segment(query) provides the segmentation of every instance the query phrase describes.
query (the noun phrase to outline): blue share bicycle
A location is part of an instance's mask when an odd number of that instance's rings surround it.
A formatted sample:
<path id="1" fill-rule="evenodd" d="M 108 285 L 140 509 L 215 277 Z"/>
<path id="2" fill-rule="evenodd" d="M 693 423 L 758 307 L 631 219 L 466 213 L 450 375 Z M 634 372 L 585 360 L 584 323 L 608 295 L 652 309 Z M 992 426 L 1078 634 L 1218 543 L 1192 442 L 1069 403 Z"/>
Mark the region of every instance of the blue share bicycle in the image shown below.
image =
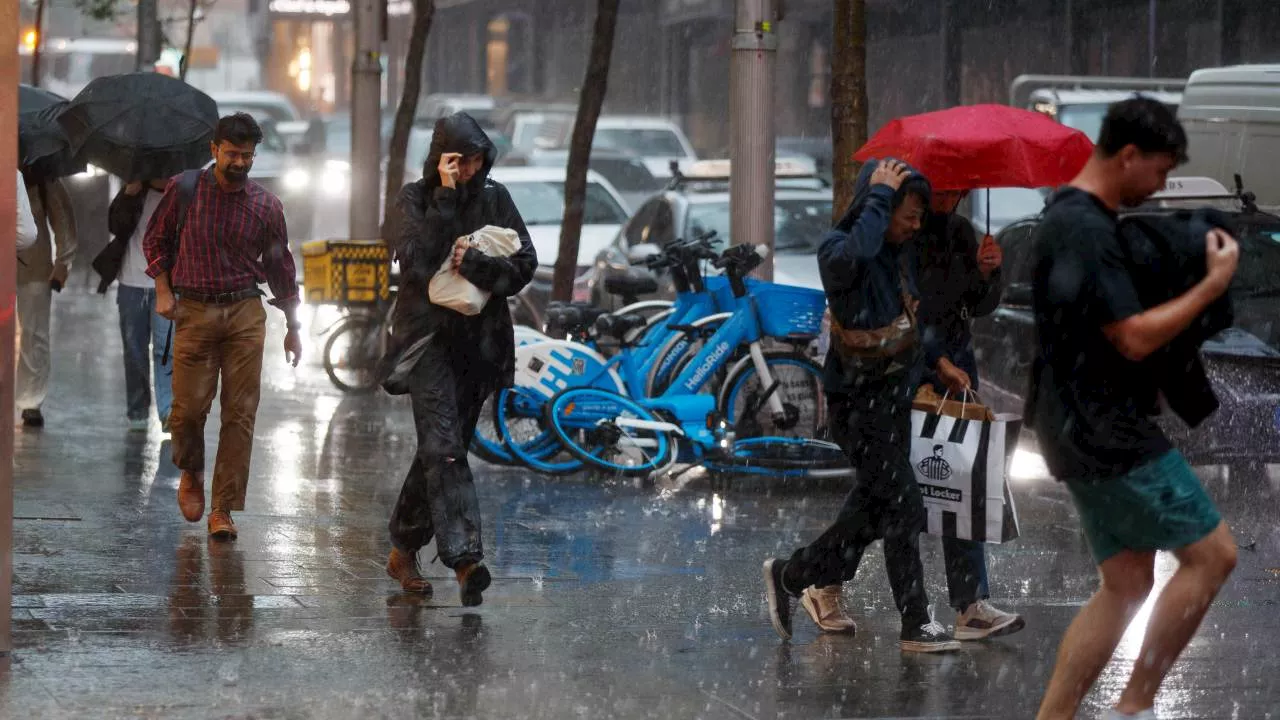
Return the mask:
<path id="1" fill-rule="evenodd" d="M 786 383 L 774 378 L 774 365 L 761 344 L 763 338 L 802 339 L 812 337 L 819 328 L 826 301 L 821 292 L 769 283 L 747 284 L 746 275 L 764 259 L 753 247 L 739 246 L 728 249 L 714 264 L 725 270 L 736 308 L 661 394 L 654 397 L 628 396 L 624 378 L 615 368 L 619 358 L 607 362 L 587 346 L 569 344 L 551 349 L 545 342 L 523 348 L 531 362 L 516 368 L 521 377 L 514 401 L 497 403 L 498 426 L 505 431 L 508 417 L 541 411 L 542 425 L 557 442 L 557 463 L 567 464 L 562 455 L 609 472 L 627 475 L 645 475 L 662 470 L 678 459 L 701 463 L 711 471 L 787 476 L 843 475 L 849 472 L 844 455 L 835 444 L 813 438 L 825 422 L 820 370 L 801 355 L 787 356 L 785 368 L 798 369 L 803 381 Z M 727 364 L 739 346 L 747 346 L 748 353 L 729 374 L 728 388 L 741 388 L 753 383 L 762 391 L 738 395 L 737 415 L 754 419 L 764 413 L 779 430 L 790 430 L 794 435 L 771 434 L 739 439 L 732 424 L 718 407 L 718 396 L 701 392 L 709 379 Z M 812 428 L 798 433 L 800 410 L 809 410 Z M 550 447 L 550 438 L 538 438 L 539 448 Z M 540 396 L 551 389 L 556 393 L 544 402 Z M 803 389 L 808 397 L 791 397 Z"/>

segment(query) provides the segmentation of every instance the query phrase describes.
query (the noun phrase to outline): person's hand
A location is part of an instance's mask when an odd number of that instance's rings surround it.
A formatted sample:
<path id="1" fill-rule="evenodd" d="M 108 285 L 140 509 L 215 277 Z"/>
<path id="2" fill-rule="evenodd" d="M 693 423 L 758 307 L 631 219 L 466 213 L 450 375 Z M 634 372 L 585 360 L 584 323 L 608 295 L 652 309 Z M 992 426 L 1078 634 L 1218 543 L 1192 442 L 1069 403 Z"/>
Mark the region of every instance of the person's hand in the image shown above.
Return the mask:
<path id="1" fill-rule="evenodd" d="M 140 181 L 134 181 L 126 184 L 124 190 L 127 195 L 134 196 L 140 193 L 143 188 L 143 183 Z"/>
<path id="2" fill-rule="evenodd" d="M 457 180 L 460 175 L 459 163 L 463 157 L 461 153 L 443 153 L 437 169 L 443 186 L 452 189 L 456 189 Z"/>
<path id="3" fill-rule="evenodd" d="M 295 329 L 288 330 L 283 343 L 286 361 L 291 363 L 293 367 L 297 367 L 299 363 L 302 350 L 302 343 L 300 337 L 299 331 Z"/>
<path id="4" fill-rule="evenodd" d="M 172 321 L 175 317 L 177 305 L 176 299 L 171 290 L 156 285 L 156 304 L 155 309 L 156 313 Z"/>
<path id="5" fill-rule="evenodd" d="M 1206 257 L 1207 275 L 1206 279 L 1213 283 L 1219 295 L 1226 291 L 1237 268 L 1239 259 L 1239 247 L 1237 242 L 1230 234 L 1223 230 L 1215 228 L 1206 234 Z"/>
<path id="6" fill-rule="evenodd" d="M 65 287 L 69 274 L 69 269 L 64 263 L 55 263 L 49 279 L 50 286 L 54 291 L 59 292 Z"/>
<path id="7" fill-rule="evenodd" d="M 471 247 L 469 240 L 465 237 L 456 239 L 452 252 L 452 268 L 457 271 L 462 263 L 467 250 Z"/>
<path id="8" fill-rule="evenodd" d="M 1003 250 L 990 235 L 985 235 L 978 249 L 978 263 L 979 269 L 984 279 L 989 279 L 992 274 L 1003 265 Z"/>
<path id="9" fill-rule="evenodd" d="M 870 181 L 873 186 L 879 184 L 887 185 L 896 192 L 902 185 L 911 172 L 906 164 L 896 160 L 887 159 L 880 162 L 871 177 Z"/>
<path id="10" fill-rule="evenodd" d="M 941 358 L 937 364 L 937 371 L 938 377 L 952 395 L 961 395 L 971 387 L 971 382 L 967 373 L 955 365 L 947 358 Z"/>

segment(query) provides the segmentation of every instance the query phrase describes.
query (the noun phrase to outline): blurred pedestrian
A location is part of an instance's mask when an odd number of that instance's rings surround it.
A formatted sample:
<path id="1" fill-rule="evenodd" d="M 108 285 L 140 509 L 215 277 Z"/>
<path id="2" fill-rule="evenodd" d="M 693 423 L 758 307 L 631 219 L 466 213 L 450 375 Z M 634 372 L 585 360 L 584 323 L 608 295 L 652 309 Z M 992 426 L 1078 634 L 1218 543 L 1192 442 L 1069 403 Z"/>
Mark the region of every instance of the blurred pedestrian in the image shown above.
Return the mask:
<path id="1" fill-rule="evenodd" d="M 156 312 L 155 282 L 147 273 L 148 264 L 143 247 L 144 236 L 167 186 L 167 178 L 130 182 L 123 187 L 111 204 L 108 214 L 109 229 L 115 242 L 125 244 L 116 275 L 118 281 L 117 296 L 125 368 L 127 415 L 132 430 L 140 431 L 148 428 L 153 386 L 156 410 L 163 432 L 169 433 L 172 401 L 171 363 L 172 321 Z"/>
<path id="2" fill-rule="evenodd" d="M 15 171 L 16 175 L 16 248 L 18 252 L 24 251 L 36 243 L 38 236 L 38 231 L 21 171 Z"/>
<path id="3" fill-rule="evenodd" d="M 302 350 L 296 311 L 299 300 L 294 259 L 290 251 L 283 207 L 280 199 L 249 178 L 262 130 L 249 114 L 239 113 L 220 119 L 210 148 L 215 165 L 208 169 L 185 173 L 169 182 L 144 238 L 148 275 L 155 279 L 156 313 L 173 320 L 172 357 L 173 404 L 170 416 L 174 463 L 182 471 L 178 491 L 179 507 L 187 521 L 198 522 L 204 515 L 205 422 L 221 380 L 221 427 L 212 483 L 212 506 L 207 525 L 211 537 L 232 539 L 238 534 L 230 512 L 244 510 L 260 387 L 267 318 L 259 285 L 267 282 L 275 298 L 271 302 L 286 315 L 285 358 L 296 367 Z"/>
<path id="4" fill-rule="evenodd" d="M 1237 267 L 1239 249 L 1234 239 L 1219 229 L 1205 235 L 1205 273 L 1191 289 L 1156 307 L 1143 308 L 1118 228 L 1118 209 L 1137 205 L 1165 186 L 1167 174 L 1185 159 L 1187 138 L 1172 109 L 1146 97 L 1115 103 L 1106 114 L 1093 156 L 1072 183 L 1053 195 L 1034 235 L 1035 259 L 1033 299 L 1038 341 L 1026 414 L 1051 473 L 1068 485 L 1101 576 L 1101 586 L 1067 629 L 1038 716 L 1042 720 L 1072 719 L 1154 585 L 1155 552 L 1171 550 L 1180 564 L 1156 600 L 1128 683 L 1108 718 L 1154 719 L 1153 700 L 1164 678 L 1200 624 L 1210 604 L 1236 564 L 1236 546 L 1232 535 L 1186 460 L 1176 451 L 1153 419 L 1160 390 L 1149 359 L 1183 334 L 1225 293 Z"/>
<path id="5" fill-rule="evenodd" d="M 925 360 L 923 383 L 931 386 L 938 394 L 959 399 L 979 389 L 979 378 L 972 333 L 972 318 L 989 315 L 998 307 L 1002 291 L 1001 268 L 1003 257 L 1000 246 L 988 235 L 979 243 L 970 220 L 954 212 L 966 193 L 951 191 L 934 191 L 931 214 L 916 242 L 921 294 L 919 317 Z M 942 540 L 950 604 L 958 614 L 954 631 L 957 640 L 976 640 L 1015 633 L 1024 628 L 1026 622 L 1018 615 L 991 606 L 985 548 L 985 543 L 944 536 Z"/>
<path id="6" fill-rule="evenodd" d="M 511 386 L 514 376 L 514 335 L 507 300 L 528 285 L 538 264 L 536 254 L 523 220 L 506 188 L 488 177 L 496 158 L 496 148 L 474 119 L 461 112 L 436 122 L 423 178 L 402 190 L 399 206 L 405 220 L 395 248 L 403 277 L 389 358 L 398 366 L 409 366 L 406 377 L 389 391 L 410 394 L 417 433 L 417 450 L 388 524 L 392 548 L 385 570 L 407 591 L 431 595 L 433 588 L 420 573 L 417 553 L 434 538 L 441 563 L 455 571 L 464 607 L 479 605 L 492 577 L 483 562 L 480 510 L 467 454 L 484 403 L 498 388 Z M 467 316 L 429 301 L 429 281 L 447 261 L 459 275 L 492 295 L 479 314 Z M 513 230 L 519 235 L 521 248 L 509 257 L 493 257 L 469 247 L 465 237 L 487 225 Z"/>
<path id="7" fill-rule="evenodd" d="M 20 409 L 23 424 L 28 427 L 43 427 L 45 419 L 41 408 L 47 396 L 51 371 L 51 347 L 52 297 L 65 286 L 77 249 L 77 233 L 72 200 L 60 179 L 47 180 L 26 176 L 25 185 L 37 231 L 36 243 L 18 255 L 16 304 L 18 317 L 21 326 L 19 359 L 16 382 L 15 405 Z"/>
<path id="8" fill-rule="evenodd" d="M 911 406 L 923 365 L 916 318 L 918 296 L 908 242 L 918 233 L 929 205 L 931 192 L 928 181 L 901 161 L 886 160 L 865 165 L 859 175 L 851 208 L 821 244 L 818 262 L 832 317 L 830 343 L 824 373 L 833 437 L 847 454 L 856 474 L 855 483 L 834 523 L 814 542 L 795 551 L 788 560 L 767 559 L 763 569 L 772 625 L 783 639 L 792 637 L 792 601 L 798 597 L 825 626 L 852 633 L 856 627 L 840 607 L 840 584 L 854 578 L 864 551 L 874 540 L 883 538 L 888 576 L 901 620 L 900 648 L 912 652 L 954 651 L 960 646 L 932 616 L 925 589 L 918 541 L 927 517 L 909 456 Z"/>

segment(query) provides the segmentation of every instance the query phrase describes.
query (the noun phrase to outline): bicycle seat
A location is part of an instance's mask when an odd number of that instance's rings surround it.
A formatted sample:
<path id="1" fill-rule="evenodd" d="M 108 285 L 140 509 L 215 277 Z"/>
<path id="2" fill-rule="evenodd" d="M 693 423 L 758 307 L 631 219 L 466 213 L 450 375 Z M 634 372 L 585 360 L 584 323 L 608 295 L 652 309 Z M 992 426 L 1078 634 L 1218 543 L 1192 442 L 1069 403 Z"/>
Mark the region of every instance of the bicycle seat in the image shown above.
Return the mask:
<path id="1" fill-rule="evenodd" d="M 634 297 L 658 292 L 659 286 L 657 279 L 647 272 L 611 273 L 604 278 L 604 289 L 608 294 L 617 296 Z"/>
<path id="2" fill-rule="evenodd" d="M 566 304 L 562 303 L 552 303 L 548 308 L 545 315 L 548 335 L 580 334 L 590 328 L 606 311 L 583 303 Z"/>
<path id="3" fill-rule="evenodd" d="M 603 315 L 596 320 L 595 325 L 597 332 L 602 336 L 614 338 L 620 341 L 625 340 L 628 335 L 635 330 L 645 327 L 647 320 L 644 316 L 636 313 L 630 313 L 625 315 Z"/>

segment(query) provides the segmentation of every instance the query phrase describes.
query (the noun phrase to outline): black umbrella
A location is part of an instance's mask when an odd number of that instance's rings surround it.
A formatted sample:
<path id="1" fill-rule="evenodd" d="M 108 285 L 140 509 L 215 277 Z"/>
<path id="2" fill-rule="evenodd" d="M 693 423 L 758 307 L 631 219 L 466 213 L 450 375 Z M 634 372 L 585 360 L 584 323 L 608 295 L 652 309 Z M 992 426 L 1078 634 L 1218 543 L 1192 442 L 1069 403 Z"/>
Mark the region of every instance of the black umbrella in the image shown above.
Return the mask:
<path id="1" fill-rule="evenodd" d="M 19 84 L 19 166 L 30 178 L 44 181 L 85 171 L 85 163 L 76 159 L 70 149 L 70 143 L 63 130 L 57 122 L 57 117 L 67 104 L 67 100 L 56 94 L 30 85 Z"/>
<path id="2" fill-rule="evenodd" d="M 180 80 L 157 73 L 142 72 L 96 78 L 69 103 L 58 118 L 78 157 L 128 181 L 168 177 L 205 165 L 211 159 L 209 146 L 218 118 L 217 105 L 209 96 Z"/>

